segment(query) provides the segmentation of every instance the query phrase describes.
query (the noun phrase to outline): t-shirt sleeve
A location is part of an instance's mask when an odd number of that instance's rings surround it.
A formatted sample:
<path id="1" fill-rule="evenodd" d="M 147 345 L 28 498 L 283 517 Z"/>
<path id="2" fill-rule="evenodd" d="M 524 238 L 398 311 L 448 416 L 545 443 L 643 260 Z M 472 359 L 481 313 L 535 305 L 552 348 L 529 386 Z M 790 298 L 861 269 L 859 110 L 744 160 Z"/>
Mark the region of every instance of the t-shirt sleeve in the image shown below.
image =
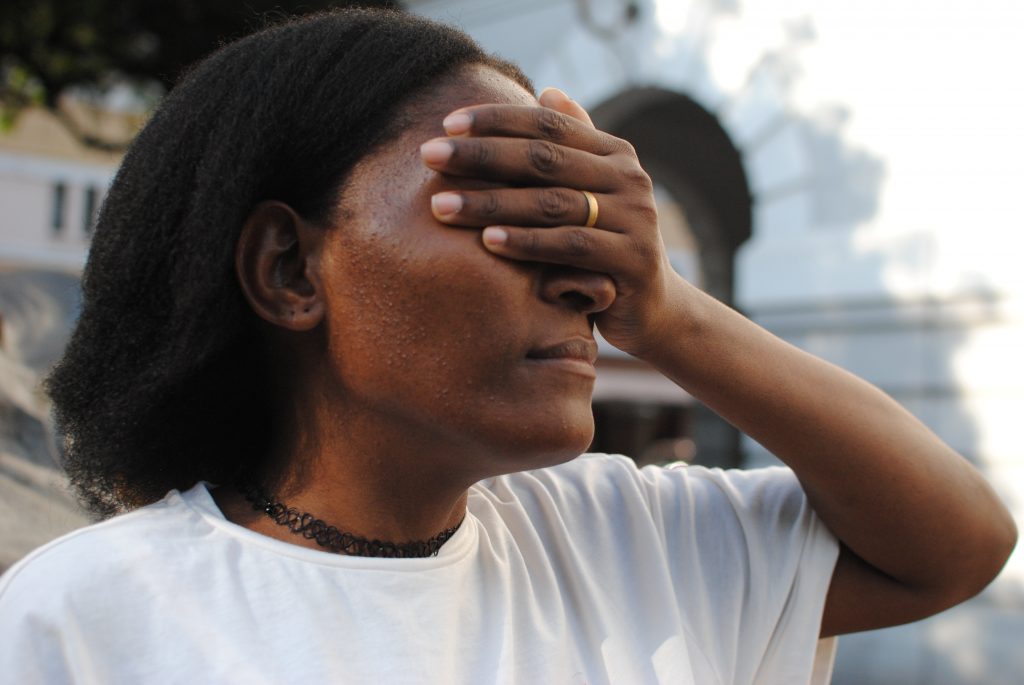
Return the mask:
<path id="1" fill-rule="evenodd" d="M 682 467 L 646 467 L 637 473 L 664 546 L 670 573 L 693 637 L 701 642 L 705 656 L 714 663 L 723 682 L 770 684 L 828 683 L 836 641 L 818 639 L 825 599 L 838 554 L 838 542 L 813 511 L 792 470 L 778 467 L 745 471 Z"/>

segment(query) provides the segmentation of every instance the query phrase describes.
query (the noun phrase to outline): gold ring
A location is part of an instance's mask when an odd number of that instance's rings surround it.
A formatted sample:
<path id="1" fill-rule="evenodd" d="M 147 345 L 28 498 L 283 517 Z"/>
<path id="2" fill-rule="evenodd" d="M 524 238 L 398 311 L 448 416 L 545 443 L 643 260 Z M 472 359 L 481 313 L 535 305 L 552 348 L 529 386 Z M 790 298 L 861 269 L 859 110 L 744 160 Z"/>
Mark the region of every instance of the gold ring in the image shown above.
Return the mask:
<path id="1" fill-rule="evenodd" d="M 588 214 L 587 219 L 584 225 L 589 228 L 595 226 L 598 218 L 599 211 L 599 207 L 597 199 L 590 191 L 582 190 L 588 204 Z"/>

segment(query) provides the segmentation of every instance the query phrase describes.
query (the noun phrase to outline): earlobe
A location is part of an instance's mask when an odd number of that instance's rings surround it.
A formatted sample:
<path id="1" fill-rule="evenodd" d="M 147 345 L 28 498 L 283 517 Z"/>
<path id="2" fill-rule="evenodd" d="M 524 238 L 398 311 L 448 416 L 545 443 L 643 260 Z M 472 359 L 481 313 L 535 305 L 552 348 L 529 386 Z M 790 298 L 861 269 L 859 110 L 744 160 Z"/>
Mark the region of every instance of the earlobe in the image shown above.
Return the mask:
<path id="1" fill-rule="evenodd" d="M 323 318 L 324 310 L 318 270 L 322 231 L 310 225 L 286 204 L 275 201 L 266 201 L 257 205 L 245 221 L 236 247 L 235 260 L 236 274 L 245 297 L 255 313 L 268 322 L 289 330 L 304 331 L 314 329 Z"/>

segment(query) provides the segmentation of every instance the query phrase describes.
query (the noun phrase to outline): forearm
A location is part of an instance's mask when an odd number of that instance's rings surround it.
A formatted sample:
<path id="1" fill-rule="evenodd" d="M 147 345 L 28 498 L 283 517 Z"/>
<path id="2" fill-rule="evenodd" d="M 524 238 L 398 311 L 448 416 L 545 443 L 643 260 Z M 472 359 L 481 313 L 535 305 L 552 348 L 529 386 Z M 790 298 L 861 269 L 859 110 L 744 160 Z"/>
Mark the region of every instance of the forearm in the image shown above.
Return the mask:
<path id="1" fill-rule="evenodd" d="M 999 571 L 1016 538 L 1011 518 L 981 475 L 915 418 L 874 386 L 781 340 L 690 286 L 680 285 L 654 343 L 644 357 L 681 386 L 767 448 L 796 472 L 819 516 L 845 545 L 871 566 L 906 586 L 946 594 L 951 604 L 980 590 Z"/>

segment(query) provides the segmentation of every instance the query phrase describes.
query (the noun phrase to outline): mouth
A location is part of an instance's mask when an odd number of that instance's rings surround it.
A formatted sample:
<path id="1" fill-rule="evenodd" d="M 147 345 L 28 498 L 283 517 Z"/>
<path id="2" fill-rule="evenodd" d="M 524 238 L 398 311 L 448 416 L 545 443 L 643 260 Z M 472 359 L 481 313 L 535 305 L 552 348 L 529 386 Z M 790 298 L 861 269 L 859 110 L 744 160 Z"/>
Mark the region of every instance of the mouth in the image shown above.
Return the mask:
<path id="1" fill-rule="evenodd" d="M 542 346 L 532 349 L 526 354 L 526 358 L 530 361 L 581 374 L 591 377 L 596 377 L 595 366 L 598 355 L 598 348 L 595 340 L 583 338 L 572 338 L 554 344 Z"/>

